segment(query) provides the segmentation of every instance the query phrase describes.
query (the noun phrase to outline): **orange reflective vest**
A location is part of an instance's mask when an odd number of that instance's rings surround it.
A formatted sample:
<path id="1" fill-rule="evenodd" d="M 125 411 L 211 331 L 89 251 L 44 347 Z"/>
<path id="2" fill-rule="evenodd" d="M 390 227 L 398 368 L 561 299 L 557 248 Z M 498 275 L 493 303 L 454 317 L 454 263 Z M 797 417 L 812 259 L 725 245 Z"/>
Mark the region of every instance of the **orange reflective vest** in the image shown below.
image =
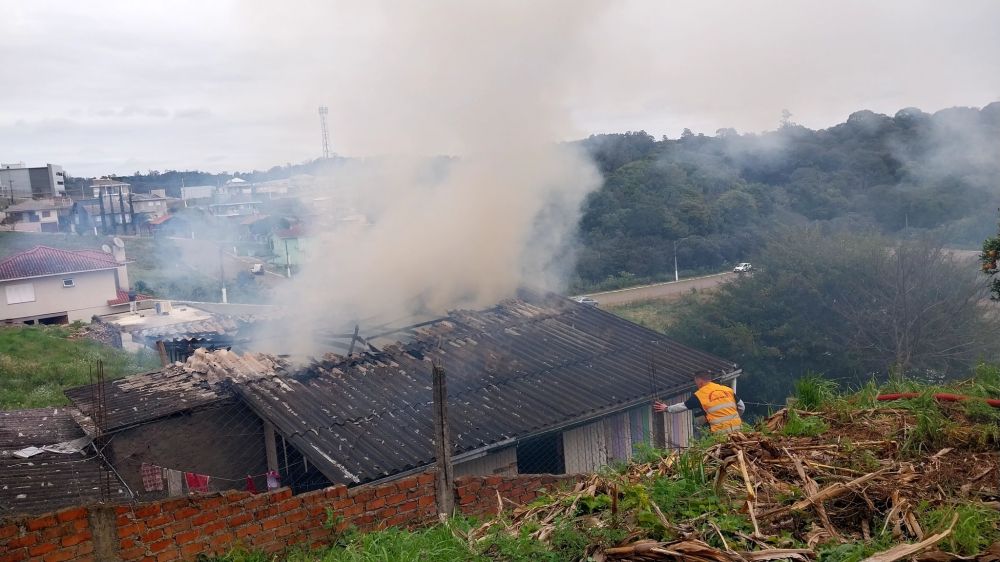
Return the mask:
<path id="1" fill-rule="evenodd" d="M 699 400 L 705 413 L 710 429 L 713 433 L 727 433 L 738 431 L 742 424 L 737 407 L 735 393 L 731 388 L 713 382 L 709 382 L 696 391 L 695 395 Z"/>

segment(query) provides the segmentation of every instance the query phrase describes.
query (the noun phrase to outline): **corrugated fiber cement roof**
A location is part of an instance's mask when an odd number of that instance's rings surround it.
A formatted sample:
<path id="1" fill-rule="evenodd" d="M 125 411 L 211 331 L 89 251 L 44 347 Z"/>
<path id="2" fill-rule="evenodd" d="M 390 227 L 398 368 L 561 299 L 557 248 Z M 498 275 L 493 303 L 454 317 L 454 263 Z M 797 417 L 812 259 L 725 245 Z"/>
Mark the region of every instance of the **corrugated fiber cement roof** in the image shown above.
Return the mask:
<path id="1" fill-rule="evenodd" d="M 261 378 L 235 387 L 254 410 L 272 423 L 335 482 L 351 483 L 372 481 L 433 462 L 431 364 L 435 360 L 446 370 L 451 432 L 455 455 L 597 417 L 649 400 L 654 391 L 668 397 L 691 388 L 690 374 L 703 368 L 719 374 L 735 371 L 737 365 L 685 346 L 607 312 L 554 295 L 524 296 L 480 312 L 458 311 L 419 330 L 415 341 L 374 353 L 316 364 L 295 374 Z M 651 377 L 651 364 L 655 365 L 655 377 Z"/>

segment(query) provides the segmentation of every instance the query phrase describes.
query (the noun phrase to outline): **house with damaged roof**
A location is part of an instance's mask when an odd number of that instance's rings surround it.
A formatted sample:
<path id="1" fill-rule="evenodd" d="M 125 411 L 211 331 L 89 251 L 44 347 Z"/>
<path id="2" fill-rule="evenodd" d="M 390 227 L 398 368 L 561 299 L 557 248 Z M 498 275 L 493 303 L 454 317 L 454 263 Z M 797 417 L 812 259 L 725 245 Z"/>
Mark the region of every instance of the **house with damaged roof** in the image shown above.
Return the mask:
<path id="1" fill-rule="evenodd" d="M 652 400 L 681 401 L 693 390 L 691 374 L 705 369 L 733 385 L 740 372 L 737 365 L 680 344 L 605 311 L 558 296 L 526 294 L 481 311 L 461 310 L 393 333 L 398 342 L 380 348 L 360 338 L 364 352 L 330 356 L 301 368 L 269 356 L 200 350 L 183 364 L 107 383 L 101 399 L 91 386 L 66 392 L 85 420 L 101 420 L 105 458 L 133 497 L 157 497 L 169 491 L 147 491 L 142 465 L 208 475 L 211 490 L 243 488 L 249 474 L 257 490 L 266 486 L 262 475 L 274 470 L 296 493 L 338 484 L 354 485 L 394 479 L 427 469 L 435 463 L 432 374 L 434 364 L 446 371 L 452 456 L 455 476 L 588 472 L 632 455 L 641 444 L 668 447 L 686 446 L 693 432 L 691 414 L 653 413 Z"/>

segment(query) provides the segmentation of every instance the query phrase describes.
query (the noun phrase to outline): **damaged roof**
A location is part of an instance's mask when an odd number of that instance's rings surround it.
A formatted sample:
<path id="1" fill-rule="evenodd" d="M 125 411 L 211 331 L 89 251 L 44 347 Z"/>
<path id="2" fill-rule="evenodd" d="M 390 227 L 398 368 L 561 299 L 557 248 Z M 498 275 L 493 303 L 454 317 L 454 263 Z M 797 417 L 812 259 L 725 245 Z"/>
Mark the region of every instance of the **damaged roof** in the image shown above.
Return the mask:
<path id="1" fill-rule="evenodd" d="M 277 373 L 283 365 L 278 360 L 262 355 L 247 354 L 242 356 L 225 350 L 210 352 L 200 349 L 183 364 L 175 364 L 158 371 L 134 375 L 105 383 L 106 423 L 105 431 L 110 432 L 211 404 L 232 397 L 228 382 Z M 85 417 L 93 418 L 96 384 L 66 390 L 65 394 Z"/>
<path id="2" fill-rule="evenodd" d="M 74 420 L 72 408 L 53 407 L 36 409 L 1 411 L 0 417 L 0 516 L 29 513 L 41 513 L 73 505 L 89 504 L 103 499 L 101 488 L 107 483 L 110 487 L 110 499 L 125 499 L 129 495 L 118 480 L 107 472 L 91 447 L 86 447 L 80 452 L 59 453 L 48 450 L 31 452 L 29 458 L 19 458 L 14 452 L 31 447 L 39 448 L 86 438 L 85 433 Z"/>
<path id="3" fill-rule="evenodd" d="M 295 374 L 256 378 L 234 388 L 259 416 L 270 421 L 333 482 L 354 483 L 373 481 L 434 462 L 432 435 L 432 360 L 446 369 L 451 434 L 457 454 L 509 445 L 518 439 L 577 424 L 650 401 L 653 393 L 669 396 L 690 390 L 692 373 L 703 369 L 719 374 L 737 372 L 737 365 L 685 346 L 607 312 L 554 295 L 540 296 L 524 295 L 483 311 L 460 311 L 415 330 L 413 341 L 383 350 L 319 363 Z"/>

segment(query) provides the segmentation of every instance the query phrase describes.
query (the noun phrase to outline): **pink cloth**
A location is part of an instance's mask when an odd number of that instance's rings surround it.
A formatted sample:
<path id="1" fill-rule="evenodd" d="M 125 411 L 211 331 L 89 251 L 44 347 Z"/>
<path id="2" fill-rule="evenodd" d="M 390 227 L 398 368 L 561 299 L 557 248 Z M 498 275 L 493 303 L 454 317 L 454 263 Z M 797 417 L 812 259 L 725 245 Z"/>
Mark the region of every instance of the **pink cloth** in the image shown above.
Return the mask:
<path id="1" fill-rule="evenodd" d="M 209 481 L 210 477 L 207 475 L 185 472 L 184 475 L 189 492 L 208 492 Z"/>
<path id="2" fill-rule="evenodd" d="M 163 489 L 162 469 L 158 466 L 146 463 L 141 463 L 141 472 L 142 480 L 145 491 L 149 492 L 156 491 L 162 491 Z"/>

